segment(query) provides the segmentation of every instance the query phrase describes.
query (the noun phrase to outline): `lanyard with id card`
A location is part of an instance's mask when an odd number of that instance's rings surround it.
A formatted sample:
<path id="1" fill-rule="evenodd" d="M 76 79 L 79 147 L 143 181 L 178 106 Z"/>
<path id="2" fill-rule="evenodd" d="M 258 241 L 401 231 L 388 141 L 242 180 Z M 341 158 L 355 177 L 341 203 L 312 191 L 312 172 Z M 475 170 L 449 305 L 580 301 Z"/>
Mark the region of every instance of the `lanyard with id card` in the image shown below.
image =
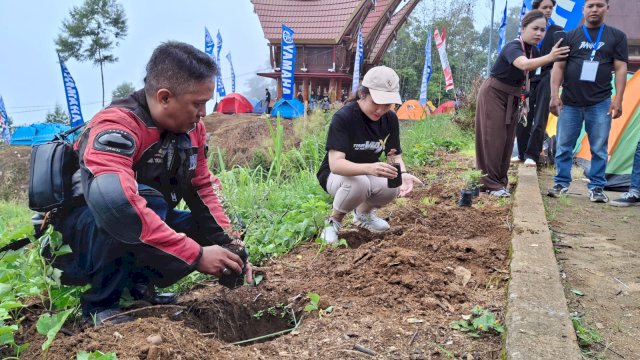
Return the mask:
<path id="1" fill-rule="evenodd" d="M 592 46 L 592 51 L 590 56 L 590 60 L 584 60 L 583 63 L 580 78 L 581 81 L 595 82 L 598 69 L 599 65 L 599 61 L 594 61 L 596 53 L 597 52 L 605 25 L 603 23 L 600 28 L 595 43 L 591 38 L 585 25 L 583 25 L 583 31 L 587 39 Z"/>

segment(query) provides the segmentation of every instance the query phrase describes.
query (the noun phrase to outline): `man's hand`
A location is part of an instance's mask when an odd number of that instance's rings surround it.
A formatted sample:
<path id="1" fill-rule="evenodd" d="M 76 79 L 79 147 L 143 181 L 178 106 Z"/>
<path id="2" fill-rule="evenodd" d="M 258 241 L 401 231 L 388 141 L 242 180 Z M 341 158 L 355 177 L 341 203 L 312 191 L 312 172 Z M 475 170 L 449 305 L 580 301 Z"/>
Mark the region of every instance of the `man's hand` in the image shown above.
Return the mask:
<path id="1" fill-rule="evenodd" d="M 400 188 L 399 196 L 402 197 L 410 193 L 413 189 L 414 185 L 424 185 L 424 183 L 416 177 L 415 176 L 408 173 L 403 173 L 402 176 L 402 180 L 403 180 L 402 184 Z"/>
<path id="2" fill-rule="evenodd" d="M 550 111 L 553 115 L 558 116 L 562 110 L 562 106 L 563 106 L 562 102 L 559 96 L 557 95 L 553 95 L 551 96 L 550 105 Z"/>
<path id="3" fill-rule="evenodd" d="M 217 245 L 207 246 L 203 247 L 203 253 L 195 269 L 200 272 L 213 275 L 217 277 L 221 276 L 224 269 L 226 268 L 239 275 L 242 271 L 243 263 L 239 256 Z"/>
<path id="4" fill-rule="evenodd" d="M 608 113 L 609 114 L 611 115 L 613 119 L 619 118 L 622 114 L 622 103 L 616 99 L 613 100 L 611 104 Z"/>

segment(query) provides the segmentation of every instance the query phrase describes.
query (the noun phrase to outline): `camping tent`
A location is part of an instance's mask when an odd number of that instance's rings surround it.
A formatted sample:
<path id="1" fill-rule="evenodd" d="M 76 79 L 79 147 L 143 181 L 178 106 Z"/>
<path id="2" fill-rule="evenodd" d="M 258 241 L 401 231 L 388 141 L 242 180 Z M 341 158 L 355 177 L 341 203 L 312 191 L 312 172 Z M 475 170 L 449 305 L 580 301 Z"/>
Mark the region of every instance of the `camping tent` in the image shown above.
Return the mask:
<path id="1" fill-rule="evenodd" d="M 66 131 L 71 128 L 66 125 L 54 123 L 41 123 L 28 126 L 17 127 L 13 133 L 10 145 L 18 145 L 31 146 L 45 143 L 54 139 L 55 135 L 62 132 Z"/>
<path id="2" fill-rule="evenodd" d="M 264 113 L 266 111 L 265 102 L 266 101 L 260 100 L 256 100 L 258 101 L 254 103 L 252 111 L 253 113 L 260 114 Z"/>
<path id="3" fill-rule="evenodd" d="M 217 107 L 217 111 L 225 114 L 244 113 L 252 112 L 253 106 L 244 96 L 238 93 L 230 93 L 225 96 L 220 102 Z"/>
<path id="4" fill-rule="evenodd" d="M 606 170 L 607 189 L 625 191 L 630 184 L 630 178 L 636 147 L 640 139 L 640 72 L 636 72 L 633 76 L 629 76 L 622 105 L 623 113 L 621 117 L 612 121 L 608 144 L 609 159 Z M 577 163 L 587 171 L 590 167 L 591 154 L 588 140 L 584 128 L 574 151 Z M 556 135 L 557 125 L 557 118 L 550 114 L 546 130 L 549 137 Z M 615 90 L 615 78 L 612 82 Z"/>
<path id="5" fill-rule="evenodd" d="M 455 109 L 455 102 L 451 100 L 441 103 L 435 111 L 433 111 L 433 114 L 444 114 L 453 112 Z"/>
<path id="6" fill-rule="evenodd" d="M 404 120 L 420 120 L 425 118 L 433 112 L 435 108 L 431 102 L 432 101 L 428 101 L 426 107 L 423 108 L 420 104 L 418 100 L 412 99 L 404 102 L 397 111 L 396 113 L 399 119 Z"/>
<path id="7" fill-rule="evenodd" d="M 274 105 L 272 110 L 270 114 L 271 117 L 275 117 L 279 115 L 280 117 L 285 118 L 291 119 L 300 117 L 304 115 L 304 104 L 295 98 L 291 100 L 287 100 L 281 99 Z"/>

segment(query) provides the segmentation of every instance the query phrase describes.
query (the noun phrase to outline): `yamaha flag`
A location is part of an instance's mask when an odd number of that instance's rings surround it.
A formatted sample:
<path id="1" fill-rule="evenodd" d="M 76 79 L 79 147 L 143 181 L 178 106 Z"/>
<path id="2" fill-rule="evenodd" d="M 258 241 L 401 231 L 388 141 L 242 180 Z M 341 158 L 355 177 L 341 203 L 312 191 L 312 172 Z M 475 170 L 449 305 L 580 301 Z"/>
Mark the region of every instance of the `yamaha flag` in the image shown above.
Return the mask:
<path id="1" fill-rule="evenodd" d="M 9 129 L 8 117 L 2 96 L 0 96 L 0 126 L 1 134 L 2 138 L 5 143 L 5 144 L 9 144 L 11 139 L 11 137 Z"/>
<path id="2" fill-rule="evenodd" d="M 78 91 L 75 82 L 59 54 L 58 54 L 62 75 L 63 80 L 70 119 L 70 126 L 74 127 L 83 123 L 84 123 L 83 117 L 81 111 L 80 99 Z"/>
<path id="3" fill-rule="evenodd" d="M 221 98 L 225 96 L 226 92 L 222 81 L 220 61 L 220 53 L 222 46 L 222 38 L 219 30 L 218 29 L 217 38 L 217 53 L 215 61 L 217 65 L 218 69 L 218 75 L 216 78 L 216 85 L 218 94 Z"/>
<path id="4" fill-rule="evenodd" d="M 235 93 L 235 74 L 233 66 L 232 61 L 231 53 L 229 52 L 226 56 L 227 60 L 229 61 L 231 72 L 231 80 L 232 92 Z"/>
<path id="5" fill-rule="evenodd" d="M 205 51 L 211 58 L 215 60 L 214 55 L 213 57 L 213 52 L 215 45 L 215 44 L 207 28 L 205 26 Z"/>
<path id="6" fill-rule="evenodd" d="M 582 19 L 582 10 L 585 0 L 564 0 L 558 2 L 551 17 L 553 23 L 564 28 L 567 31 L 574 29 L 579 26 Z"/>
<path id="7" fill-rule="evenodd" d="M 354 68 L 352 86 L 351 92 L 354 93 L 357 91 L 359 85 L 360 73 L 360 68 L 363 58 L 363 44 L 362 33 L 360 29 L 358 32 L 357 45 L 354 64 Z"/>
<path id="8" fill-rule="evenodd" d="M 499 36 L 499 40 L 498 47 L 497 51 L 500 52 L 504 46 L 506 41 L 506 37 L 507 15 L 507 6 L 508 2 L 505 2 L 505 5 L 502 19 L 501 24 L 498 30 Z"/>
<path id="9" fill-rule="evenodd" d="M 530 10 L 531 10 L 531 0 L 523 0 L 523 3 L 521 9 L 519 18 L 518 33 L 518 38 L 521 34 L 522 30 L 522 19 L 526 13 Z"/>
<path id="10" fill-rule="evenodd" d="M 428 85 L 432 71 L 432 57 L 431 52 L 432 42 L 430 32 L 427 32 L 427 39 L 425 47 L 425 62 L 424 66 L 420 92 L 419 103 L 424 107 L 427 103 L 427 95 Z"/>
<path id="11" fill-rule="evenodd" d="M 296 47 L 293 40 L 294 31 L 282 23 L 281 57 L 281 78 L 283 99 L 288 100 L 292 100 L 294 97 L 294 78 L 296 54 Z"/>

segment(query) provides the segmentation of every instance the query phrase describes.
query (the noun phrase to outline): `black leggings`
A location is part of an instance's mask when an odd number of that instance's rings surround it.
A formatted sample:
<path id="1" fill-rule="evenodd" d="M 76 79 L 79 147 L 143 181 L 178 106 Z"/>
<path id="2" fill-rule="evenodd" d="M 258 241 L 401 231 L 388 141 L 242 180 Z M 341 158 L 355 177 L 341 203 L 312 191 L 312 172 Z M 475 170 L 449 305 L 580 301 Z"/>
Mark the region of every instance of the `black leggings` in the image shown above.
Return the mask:
<path id="1" fill-rule="evenodd" d="M 529 101 L 530 109 L 527 121 L 527 128 L 518 123 L 516 131 L 519 158 L 523 160 L 529 158 L 538 163 L 543 146 L 544 137 L 549 114 L 550 92 L 550 71 L 547 71 L 537 83 L 532 83 Z"/>

